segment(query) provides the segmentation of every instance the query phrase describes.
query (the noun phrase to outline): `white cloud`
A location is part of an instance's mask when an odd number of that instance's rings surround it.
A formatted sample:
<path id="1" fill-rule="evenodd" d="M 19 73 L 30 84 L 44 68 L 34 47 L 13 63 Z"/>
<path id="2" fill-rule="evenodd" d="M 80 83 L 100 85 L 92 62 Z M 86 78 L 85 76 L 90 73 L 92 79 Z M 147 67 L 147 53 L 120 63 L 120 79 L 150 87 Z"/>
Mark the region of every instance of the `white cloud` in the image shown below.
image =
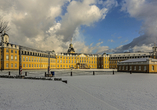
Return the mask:
<path id="1" fill-rule="evenodd" d="M 115 42 L 113 41 L 115 40 L 112 39 L 108 40 L 108 42 Z"/>
<path id="2" fill-rule="evenodd" d="M 92 42 L 90 45 L 90 48 L 93 44 Z"/>
<path id="3" fill-rule="evenodd" d="M 60 15 L 60 14 L 62 10 L 60 5 L 51 7 L 50 6 L 49 13 L 47 16 L 49 16 L 47 18 L 51 17 L 54 18 Z"/>
<path id="4" fill-rule="evenodd" d="M 140 36 L 134 39 L 133 40 L 132 42 L 128 44 L 123 46 L 122 50 L 127 50 L 125 49 L 133 48 L 137 46 L 148 45 L 148 46 L 153 43 L 156 42 L 157 42 L 156 35 L 157 37 L 157 1 L 155 0 L 149 0 L 151 1 L 147 0 L 123 0 L 122 11 L 124 11 L 130 14 L 130 16 L 143 21 L 143 23 L 140 30 L 139 29 Z"/>
<path id="5" fill-rule="evenodd" d="M 144 44 L 140 46 L 135 46 L 132 48 L 133 52 L 141 51 L 146 52 L 151 52 L 152 50 L 152 44 L 146 45 Z"/>
<path id="6" fill-rule="evenodd" d="M 102 42 L 98 42 L 94 47 L 92 44 L 90 46 L 86 45 L 85 38 L 80 32 L 81 25 L 92 26 L 94 23 L 104 19 L 109 10 L 117 4 L 115 0 L 110 0 L 112 1 L 107 0 L 107 2 L 102 1 L 103 8 L 99 8 L 97 5 L 97 0 L 84 0 L 78 1 L 72 0 L 74 1 L 64 0 L 44 0 L 46 1 L 38 0 L 21 0 L 23 1 L 15 0 L 0 0 L 1 4 L 0 9 L 0 15 L 4 16 L 4 18 L 10 22 L 10 24 L 11 30 L 9 31 L 10 39 L 11 42 L 17 44 L 29 47 L 45 50 L 54 50 L 57 52 L 66 52 L 70 42 L 70 39 L 73 38 L 73 42 L 76 50 L 78 50 L 78 52 L 91 53 L 95 51 L 100 52 L 107 49 L 109 47 L 105 46 L 101 46 L 99 45 L 103 43 Z M 67 9 L 65 14 L 61 13 L 65 11 L 62 8 L 62 6 L 66 7 Z M 60 22 L 56 21 L 56 17 L 61 17 L 61 21 Z M 68 2 L 70 3 L 67 5 L 64 4 Z"/>
<path id="7" fill-rule="evenodd" d="M 128 40 L 123 41 L 126 42 L 128 42 Z"/>
<path id="8" fill-rule="evenodd" d="M 96 46 L 100 46 L 103 42 L 102 40 L 100 43 L 99 41 L 96 45 Z"/>

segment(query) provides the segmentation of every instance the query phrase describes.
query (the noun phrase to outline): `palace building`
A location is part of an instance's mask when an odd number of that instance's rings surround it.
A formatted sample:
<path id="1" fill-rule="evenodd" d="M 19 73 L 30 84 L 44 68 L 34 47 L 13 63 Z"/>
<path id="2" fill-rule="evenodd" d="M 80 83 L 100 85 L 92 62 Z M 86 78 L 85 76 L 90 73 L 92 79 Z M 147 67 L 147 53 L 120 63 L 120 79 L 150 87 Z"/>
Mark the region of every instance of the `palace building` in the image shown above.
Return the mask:
<path id="1" fill-rule="evenodd" d="M 130 72 L 128 71 L 135 72 L 142 72 L 153 73 L 157 72 L 157 59 L 149 58 L 139 58 L 137 59 L 129 59 L 124 61 L 118 62 L 118 66 L 117 71 L 124 72 Z"/>
<path id="2" fill-rule="evenodd" d="M 95 69 L 100 68 L 109 68 L 109 59 L 108 55 L 100 56 L 97 54 L 89 54 L 79 53 L 75 53 L 74 46 L 73 48 L 72 42 L 69 46 L 69 48 L 67 52 L 67 53 L 56 54 L 56 58 L 57 60 L 56 65 L 57 67 L 55 68 L 60 69 L 60 68 L 65 69 L 71 68 L 78 69 L 87 69 L 91 68 Z M 103 64 L 104 63 L 106 64 Z M 103 66 L 104 65 L 106 66 Z"/>
<path id="3" fill-rule="evenodd" d="M 9 42 L 9 35 L 5 33 L 1 35 L 0 52 L 0 66 L 1 70 L 14 70 L 19 69 L 19 68 L 21 64 L 22 69 L 47 69 L 48 67 L 51 69 L 99 69 L 115 69 L 119 66 L 117 64 L 122 61 L 130 59 L 143 58 L 157 58 L 157 47 L 154 46 L 153 48 L 153 52 L 146 52 L 126 53 L 106 54 L 105 53 L 101 55 L 97 54 L 90 54 L 80 53 L 76 53 L 72 43 L 70 43 L 67 53 L 65 53 L 55 54 L 54 51 L 44 51 L 18 45 L 13 44 Z"/>

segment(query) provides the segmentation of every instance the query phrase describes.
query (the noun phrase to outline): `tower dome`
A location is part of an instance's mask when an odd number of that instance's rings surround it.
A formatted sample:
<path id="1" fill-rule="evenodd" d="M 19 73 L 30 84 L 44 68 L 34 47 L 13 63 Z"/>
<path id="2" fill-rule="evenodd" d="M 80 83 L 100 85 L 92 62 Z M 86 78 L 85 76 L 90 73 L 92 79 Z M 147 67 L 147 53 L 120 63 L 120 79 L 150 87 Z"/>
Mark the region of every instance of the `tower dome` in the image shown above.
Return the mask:
<path id="1" fill-rule="evenodd" d="M 9 36 L 5 31 L 4 34 L 1 35 L 1 42 L 4 43 L 9 43 Z"/>
<path id="2" fill-rule="evenodd" d="M 69 48 L 67 52 L 68 53 L 75 53 L 75 51 L 73 47 L 73 46 L 72 42 L 69 46 Z"/>

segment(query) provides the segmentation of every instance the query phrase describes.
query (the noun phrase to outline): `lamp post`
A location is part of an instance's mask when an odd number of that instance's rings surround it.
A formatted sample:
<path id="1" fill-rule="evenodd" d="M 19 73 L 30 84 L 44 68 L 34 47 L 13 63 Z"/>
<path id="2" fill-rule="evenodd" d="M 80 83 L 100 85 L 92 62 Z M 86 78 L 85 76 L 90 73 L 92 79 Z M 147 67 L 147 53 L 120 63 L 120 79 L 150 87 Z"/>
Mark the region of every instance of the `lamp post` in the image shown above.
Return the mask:
<path id="1" fill-rule="evenodd" d="M 21 46 L 19 46 L 19 75 L 22 75 L 22 70 L 21 57 Z"/>

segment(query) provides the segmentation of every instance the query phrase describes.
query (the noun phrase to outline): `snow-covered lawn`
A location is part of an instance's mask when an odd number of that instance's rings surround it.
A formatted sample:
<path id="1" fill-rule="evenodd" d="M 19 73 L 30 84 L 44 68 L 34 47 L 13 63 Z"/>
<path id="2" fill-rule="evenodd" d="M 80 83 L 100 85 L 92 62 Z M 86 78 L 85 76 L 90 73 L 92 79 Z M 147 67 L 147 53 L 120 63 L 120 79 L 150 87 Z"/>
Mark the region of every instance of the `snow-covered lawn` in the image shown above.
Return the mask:
<path id="1" fill-rule="evenodd" d="M 45 81 L 39 80 L 17 79 L 4 79 L 0 78 L 0 110 L 157 110 L 157 74 L 145 74 L 139 73 L 141 74 L 131 74 L 101 75 L 91 76 L 93 75 L 85 76 L 71 76 L 73 77 L 67 76 L 61 77 L 68 80 L 68 84 L 63 83 L 58 81 Z"/>

